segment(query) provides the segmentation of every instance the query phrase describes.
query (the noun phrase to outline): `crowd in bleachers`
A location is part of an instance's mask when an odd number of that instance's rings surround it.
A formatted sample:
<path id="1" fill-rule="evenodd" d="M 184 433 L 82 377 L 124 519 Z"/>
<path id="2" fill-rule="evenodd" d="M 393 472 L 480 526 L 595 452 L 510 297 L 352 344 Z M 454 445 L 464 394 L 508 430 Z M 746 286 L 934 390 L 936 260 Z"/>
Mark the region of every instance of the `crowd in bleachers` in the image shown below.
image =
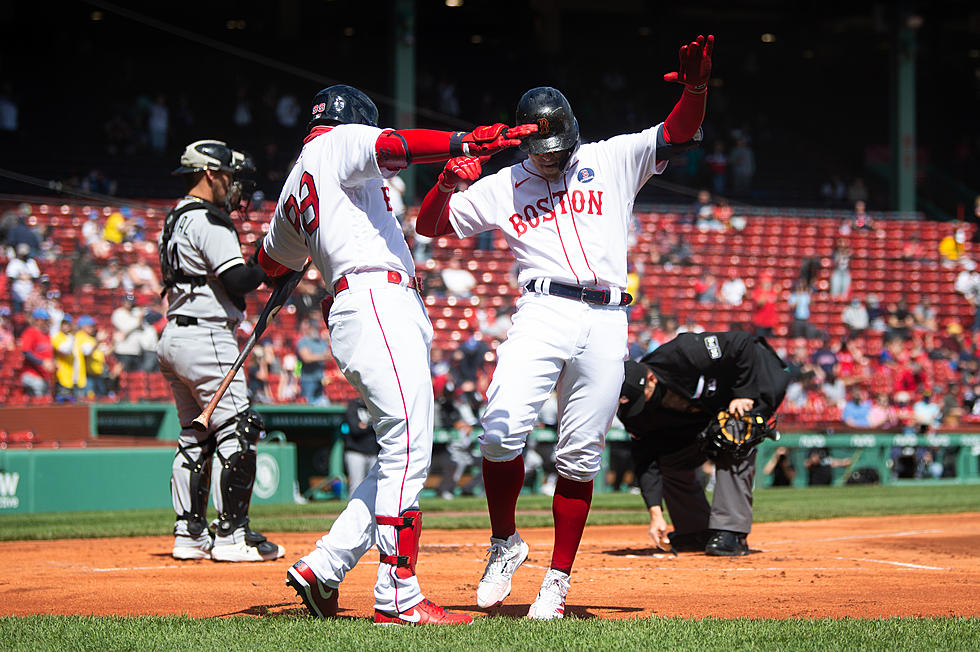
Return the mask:
<path id="1" fill-rule="evenodd" d="M 964 224 L 872 218 L 859 207 L 853 214 L 763 215 L 740 214 L 706 194 L 693 207 L 636 214 L 628 290 L 638 298 L 630 310 L 630 355 L 635 359 L 683 330 L 743 328 L 767 335 L 795 376 L 780 413 L 782 421 L 811 427 L 844 422 L 855 428 L 931 429 L 975 418 L 980 412 L 980 368 L 975 314 L 980 292 L 980 277 L 971 258 L 973 232 Z M 6 205 L 0 224 L 0 363 L 0 405 L 87 400 L 113 401 L 170 400 L 169 389 L 156 369 L 155 343 L 166 322 L 157 264 L 156 242 L 167 204 L 150 202 L 126 207 L 36 204 Z M 496 347 L 505 336 L 516 296 L 513 258 L 500 238 L 415 240 L 412 208 L 403 221 L 426 287 L 423 292 L 435 330 L 432 371 L 447 428 L 460 424 L 487 386 Z M 329 354 L 329 336 L 318 311 L 325 292 L 317 273 L 310 272 L 248 361 L 249 386 L 257 403 L 347 404 L 355 395 Z M 245 250 L 260 237 L 271 207 L 266 203 L 238 225 Z M 249 315 L 257 315 L 270 290 L 264 288 L 249 298 Z M 244 322 L 239 333 L 247 338 L 251 323 Z"/>

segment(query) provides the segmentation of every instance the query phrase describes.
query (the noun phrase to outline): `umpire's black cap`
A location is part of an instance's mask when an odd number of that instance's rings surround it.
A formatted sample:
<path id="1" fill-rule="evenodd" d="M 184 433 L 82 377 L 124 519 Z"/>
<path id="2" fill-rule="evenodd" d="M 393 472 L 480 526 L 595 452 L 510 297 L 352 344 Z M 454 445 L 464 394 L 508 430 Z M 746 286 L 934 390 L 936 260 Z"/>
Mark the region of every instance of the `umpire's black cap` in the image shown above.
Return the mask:
<path id="1" fill-rule="evenodd" d="M 621 398 L 628 399 L 618 408 L 618 416 L 622 419 L 635 417 L 641 413 L 645 407 L 646 403 L 645 393 L 649 368 L 645 365 L 628 359 L 624 364 L 625 368 L 624 382 L 621 389 Z"/>

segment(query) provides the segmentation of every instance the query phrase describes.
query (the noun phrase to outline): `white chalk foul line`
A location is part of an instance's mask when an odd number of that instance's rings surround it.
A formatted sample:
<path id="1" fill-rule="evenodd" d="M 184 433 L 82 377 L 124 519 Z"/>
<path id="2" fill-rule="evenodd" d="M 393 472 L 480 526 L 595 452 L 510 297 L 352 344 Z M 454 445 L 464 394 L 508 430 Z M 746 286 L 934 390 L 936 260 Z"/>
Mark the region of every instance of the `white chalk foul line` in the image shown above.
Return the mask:
<path id="1" fill-rule="evenodd" d="M 932 529 L 928 530 L 920 530 L 890 533 L 855 535 L 837 537 L 801 539 L 791 540 L 774 541 L 766 542 L 766 546 L 779 545 L 793 543 L 802 543 L 825 542 L 862 539 L 886 538 L 912 536 L 927 534 L 936 534 L 945 532 L 945 530 L 937 529 Z"/>
<path id="2" fill-rule="evenodd" d="M 119 572 L 134 571 L 149 570 L 172 569 L 186 568 L 185 566 L 175 565 L 164 565 L 162 566 L 127 567 L 105 568 L 92 568 L 91 571 L 96 572 Z"/>
<path id="3" fill-rule="evenodd" d="M 861 558 L 831 557 L 829 558 L 841 560 L 865 562 L 885 564 L 914 569 L 933 570 L 950 570 L 947 568 L 937 567 L 893 561 Z"/>

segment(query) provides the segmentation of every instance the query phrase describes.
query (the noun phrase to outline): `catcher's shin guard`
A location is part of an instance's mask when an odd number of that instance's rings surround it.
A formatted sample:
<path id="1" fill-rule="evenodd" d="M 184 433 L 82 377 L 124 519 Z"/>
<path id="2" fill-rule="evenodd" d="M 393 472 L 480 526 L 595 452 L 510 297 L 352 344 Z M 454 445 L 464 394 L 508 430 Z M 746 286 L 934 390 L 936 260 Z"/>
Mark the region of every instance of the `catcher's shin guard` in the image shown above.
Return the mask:
<path id="1" fill-rule="evenodd" d="M 415 509 L 407 509 L 402 512 L 400 516 L 395 517 L 385 516 L 376 516 L 377 525 L 390 525 L 395 527 L 396 543 L 396 555 L 386 555 L 382 550 L 379 562 L 396 566 L 396 576 L 403 580 L 415 575 L 415 567 L 418 555 L 422 521 L 422 511 Z"/>
<path id="2" fill-rule="evenodd" d="M 210 492 L 212 458 L 216 448 L 216 439 L 212 436 L 205 440 L 191 445 L 178 445 L 173 471 L 172 490 L 183 511 L 176 510 L 178 519 L 187 521 L 187 533 L 193 537 L 201 536 L 206 527 L 206 514 Z M 189 494 L 185 497 L 181 484 L 186 486 Z M 181 456 L 185 460 L 181 463 L 176 462 Z"/>
<path id="3" fill-rule="evenodd" d="M 222 511 L 218 516 L 218 534 L 225 537 L 247 521 L 249 508 L 256 472 L 256 443 L 264 432 L 264 422 L 259 414 L 250 408 L 239 415 L 235 429 L 218 440 L 217 455 L 222 467 L 219 478 L 219 488 L 222 500 Z M 235 441 L 238 447 L 226 457 L 221 452 L 221 445 L 229 441 Z"/>

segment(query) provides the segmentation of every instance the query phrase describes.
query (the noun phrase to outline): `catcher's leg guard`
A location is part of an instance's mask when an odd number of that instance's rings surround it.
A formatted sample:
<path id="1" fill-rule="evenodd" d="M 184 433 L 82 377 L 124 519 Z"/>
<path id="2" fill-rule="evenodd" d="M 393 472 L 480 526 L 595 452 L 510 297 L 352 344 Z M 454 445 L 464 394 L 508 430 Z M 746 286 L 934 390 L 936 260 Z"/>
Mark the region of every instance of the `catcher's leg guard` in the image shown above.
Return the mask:
<path id="1" fill-rule="evenodd" d="M 217 441 L 217 456 L 222 466 L 219 479 L 219 489 L 222 501 L 222 509 L 218 516 L 218 535 L 227 536 L 238 527 L 247 524 L 250 501 L 256 473 L 256 443 L 264 432 L 264 421 L 257 412 L 250 408 L 238 416 L 237 423 L 234 430 L 220 437 Z M 230 441 L 237 443 L 237 448 L 226 456 L 221 453 L 222 445 Z"/>
<path id="2" fill-rule="evenodd" d="M 396 537 L 396 555 L 380 554 L 380 562 L 391 565 L 396 566 L 396 576 L 403 580 L 415 575 L 415 566 L 418 556 L 422 519 L 422 511 L 415 509 L 406 509 L 398 517 L 376 516 L 377 525 L 391 525 L 395 527 Z"/>
<path id="3" fill-rule="evenodd" d="M 210 492 L 212 458 L 216 449 L 216 439 L 212 436 L 205 440 L 191 444 L 178 443 L 171 481 L 174 500 L 174 507 L 178 520 L 186 521 L 187 533 L 193 537 L 199 537 L 206 529 L 206 514 Z M 179 528 L 175 525 L 175 535 Z"/>

